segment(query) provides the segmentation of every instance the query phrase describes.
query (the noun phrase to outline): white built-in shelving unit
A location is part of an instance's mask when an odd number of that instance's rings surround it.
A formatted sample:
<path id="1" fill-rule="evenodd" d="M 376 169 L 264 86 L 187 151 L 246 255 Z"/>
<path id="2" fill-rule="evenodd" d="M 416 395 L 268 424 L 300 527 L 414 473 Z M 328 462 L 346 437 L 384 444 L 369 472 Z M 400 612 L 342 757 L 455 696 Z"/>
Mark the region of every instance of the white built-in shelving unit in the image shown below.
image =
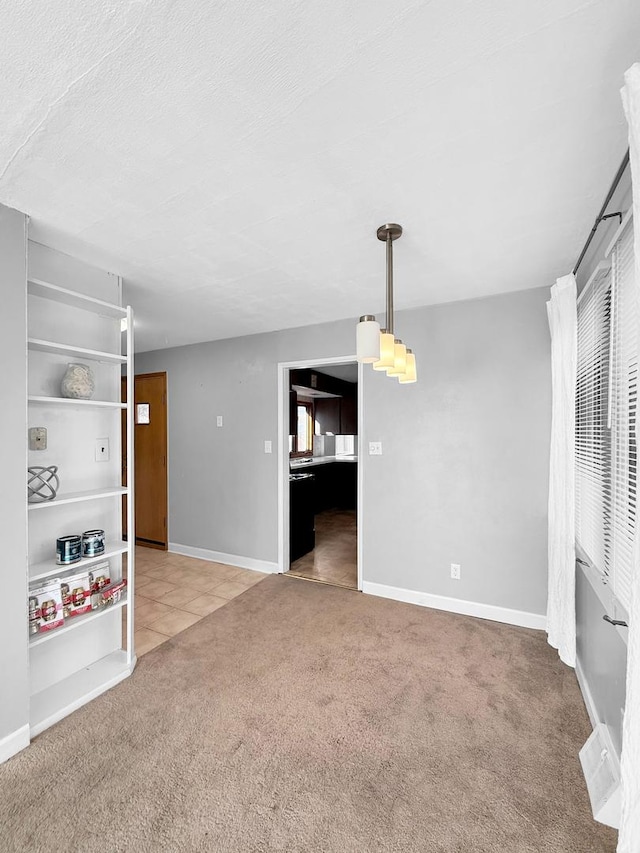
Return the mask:
<path id="1" fill-rule="evenodd" d="M 27 504 L 29 524 L 29 584 L 34 587 L 52 578 L 62 578 L 107 560 L 112 581 L 127 577 L 127 593 L 114 605 L 65 620 L 64 626 L 30 636 L 30 727 L 32 737 L 127 677 L 135 666 L 132 607 L 134 587 L 133 406 L 121 401 L 121 367 L 127 370 L 127 399 L 133 401 L 133 311 L 126 307 L 32 277 L 28 282 L 29 336 L 27 340 L 29 371 L 29 425 L 46 427 L 49 442 L 46 451 L 29 451 L 29 466 L 57 464 L 60 487 L 55 500 Z M 98 528 L 106 530 L 105 553 L 65 566 L 56 564 L 56 538 Z M 68 362 L 89 362 L 95 377 L 94 399 L 77 400 L 60 397 L 60 384 Z M 111 454 L 106 462 L 95 461 L 95 443 L 107 438 Z M 127 496 L 127 542 L 122 540 L 122 496 Z M 122 429 L 122 411 L 126 412 L 126 429 Z"/>

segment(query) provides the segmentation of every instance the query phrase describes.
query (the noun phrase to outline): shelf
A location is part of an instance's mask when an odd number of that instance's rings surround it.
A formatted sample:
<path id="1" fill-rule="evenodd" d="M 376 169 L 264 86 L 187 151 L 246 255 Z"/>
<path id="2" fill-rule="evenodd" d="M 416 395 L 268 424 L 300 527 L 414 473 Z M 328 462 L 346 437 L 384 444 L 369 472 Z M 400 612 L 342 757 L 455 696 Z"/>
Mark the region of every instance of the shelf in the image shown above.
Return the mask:
<path id="1" fill-rule="evenodd" d="M 120 541 L 106 542 L 104 553 L 93 557 L 87 557 L 69 565 L 61 565 L 57 564 L 55 558 L 29 566 L 29 583 L 32 584 L 36 581 L 51 577 L 61 576 L 68 572 L 74 571 L 78 572 L 85 568 L 115 556 L 128 552 L 128 543 Z"/>
<path id="2" fill-rule="evenodd" d="M 46 689 L 32 696 L 30 702 L 30 733 L 33 738 L 52 725 L 122 681 L 130 675 L 135 665 L 135 657 L 129 664 L 126 650 L 117 650 Z"/>
<path id="3" fill-rule="evenodd" d="M 37 404 L 50 404 L 68 406 L 93 407 L 124 409 L 128 408 L 126 403 L 104 401 L 100 400 L 86 400 L 47 396 L 29 396 L 27 402 Z"/>
<path id="4" fill-rule="evenodd" d="M 98 489 L 72 493 L 58 497 L 52 500 L 38 503 L 28 503 L 28 510 L 38 510 L 61 505 L 81 502 L 98 499 L 128 494 L 128 487 L 116 487 L 112 488 Z"/>
<path id="5" fill-rule="evenodd" d="M 116 603 L 100 609 L 91 611 L 81 615 L 72 617 L 66 620 L 62 626 L 54 629 L 36 634 L 30 637 L 29 642 L 29 647 L 33 648 L 68 633 L 68 632 L 104 616 L 107 614 L 123 607 L 127 604 L 128 598 L 126 591 L 122 598 Z"/>
<path id="6" fill-rule="evenodd" d="M 34 295 L 94 313 L 103 316 L 120 319 L 127 316 L 127 309 L 123 307 L 92 297 L 37 279 L 28 279 L 28 293 Z"/>
<path id="7" fill-rule="evenodd" d="M 133 585 L 134 545 L 120 540 L 121 496 L 128 496 L 127 516 L 130 533 L 134 531 L 133 487 L 120 486 L 124 446 L 104 471 L 83 466 L 73 453 L 75 443 L 99 435 L 120 435 L 120 412 L 126 412 L 126 444 L 130 457 L 126 469 L 132 484 L 134 401 L 120 402 L 120 367 L 126 364 L 128 376 L 133 377 L 134 330 L 132 309 L 37 278 L 27 277 L 28 313 L 33 312 L 37 326 L 30 321 L 27 342 L 32 382 L 28 399 L 31 420 L 50 419 L 61 427 L 65 447 L 78 470 L 54 500 L 27 504 L 31 540 L 35 551 L 30 553 L 29 583 L 38 586 L 52 579 L 95 570 L 102 561 L 111 560 L 111 577 L 122 575 L 127 561 L 131 583 L 118 603 L 69 618 L 59 627 L 29 636 L 27 628 L 23 637 L 29 648 L 30 711 L 29 716 L 31 738 L 127 678 L 137 664 L 133 644 Z M 55 551 L 46 545 L 45 531 L 66 519 L 75 527 L 79 519 L 94 518 L 89 526 L 95 526 L 97 509 L 105 521 L 97 526 L 110 528 L 111 537 L 103 553 L 65 565 L 57 565 Z M 51 365 L 58 362 L 89 362 L 110 383 L 95 392 L 96 399 L 64 398 L 50 375 Z M 99 277 L 93 292 L 120 301 L 120 295 Z M 50 517 L 34 516 L 30 512 L 64 505 L 69 507 Z M 55 643 L 55 638 L 80 630 Z M 126 640 L 122 637 L 123 621 L 126 625 Z M 121 332 L 126 331 L 126 348 Z M 103 504 L 89 503 L 103 499 Z"/>
<path id="8" fill-rule="evenodd" d="M 102 352 L 80 347 L 71 346 L 43 340 L 29 338 L 27 342 L 29 350 L 75 357 L 79 357 L 88 360 L 122 364 L 127 362 L 127 356 L 108 352 Z"/>

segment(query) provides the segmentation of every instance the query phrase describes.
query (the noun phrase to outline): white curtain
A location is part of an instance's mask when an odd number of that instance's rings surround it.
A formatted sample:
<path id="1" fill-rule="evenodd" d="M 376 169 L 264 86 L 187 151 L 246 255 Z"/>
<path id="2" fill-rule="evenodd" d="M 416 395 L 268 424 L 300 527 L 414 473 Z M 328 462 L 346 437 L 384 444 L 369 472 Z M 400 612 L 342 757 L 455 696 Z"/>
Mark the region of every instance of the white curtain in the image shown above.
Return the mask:
<path id="1" fill-rule="evenodd" d="M 639 853 L 640 849 L 640 525 L 636 523 L 634 550 L 634 569 L 631 586 L 628 639 L 626 698 L 621 763 L 622 787 L 622 813 L 617 852 L 622 853 Z M 640 288 L 640 64 L 634 64 L 625 75 L 625 85 L 622 91 L 623 102 L 629 127 L 630 160 L 633 190 L 634 244 L 636 271 L 636 287 Z"/>
<path id="2" fill-rule="evenodd" d="M 575 667 L 576 649 L 575 579 L 575 411 L 577 347 L 577 290 L 573 274 L 560 278 L 552 288 L 547 308 L 551 336 L 552 410 L 548 520 L 548 575 L 547 630 L 549 644 L 558 650 L 561 660 L 570 666 Z"/>

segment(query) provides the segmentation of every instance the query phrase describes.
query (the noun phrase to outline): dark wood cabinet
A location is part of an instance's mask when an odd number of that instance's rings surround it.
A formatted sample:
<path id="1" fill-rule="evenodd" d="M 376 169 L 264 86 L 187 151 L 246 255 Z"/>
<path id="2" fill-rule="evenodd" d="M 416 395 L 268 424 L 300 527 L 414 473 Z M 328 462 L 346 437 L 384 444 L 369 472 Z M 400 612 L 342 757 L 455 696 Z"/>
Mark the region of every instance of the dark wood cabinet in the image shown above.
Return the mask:
<path id="1" fill-rule="evenodd" d="M 355 510 L 357 503 L 357 463 L 350 463 L 342 462 L 334 464 L 336 469 L 334 475 L 335 505 L 338 509 Z"/>
<path id="2" fill-rule="evenodd" d="M 336 435 L 357 435 L 357 405 L 355 396 L 339 398 L 318 398 L 315 402 L 315 420 L 322 435 L 330 433 Z"/>
<path id="3" fill-rule="evenodd" d="M 314 467 L 315 479 L 315 513 L 330 509 L 355 509 L 357 500 L 357 463 L 333 462 Z"/>
<path id="4" fill-rule="evenodd" d="M 317 398 L 315 401 L 315 421 L 321 435 L 331 434 L 336 435 L 340 434 L 341 424 L 341 399 L 337 397 L 331 398 Z"/>
<path id="5" fill-rule="evenodd" d="M 289 434 L 293 435 L 297 432 L 296 392 L 300 394 L 301 399 L 313 398 L 314 406 L 314 416 L 318 434 L 349 435 L 357 435 L 357 384 L 333 377 L 308 369 L 295 369 L 290 371 L 290 415 Z"/>
<path id="6" fill-rule="evenodd" d="M 297 474 L 289 481 L 290 495 L 290 562 L 293 562 L 315 548 L 315 527 L 314 520 L 316 501 L 316 477 L 314 473 L 307 472 Z"/>
<path id="7" fill-rule="evenodd" d="M 357 435 L 357 403 L 355 395 L 341 398 L 340 413 L 340 435 Z"/>
<path id="8" fill-rule="evenodd" d="M 292 388 L 289 393 L 289 435 L 292 436 L 297 434 L 297 392 Z"/>

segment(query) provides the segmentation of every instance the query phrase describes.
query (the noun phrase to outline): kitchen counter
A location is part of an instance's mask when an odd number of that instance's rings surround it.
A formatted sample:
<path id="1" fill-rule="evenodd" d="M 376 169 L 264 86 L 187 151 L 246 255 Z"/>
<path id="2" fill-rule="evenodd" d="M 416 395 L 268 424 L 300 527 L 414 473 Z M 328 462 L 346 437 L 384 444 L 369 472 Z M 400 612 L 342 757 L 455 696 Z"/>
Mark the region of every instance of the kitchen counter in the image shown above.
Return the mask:
<path id="1" fill-rule="evenodd" d="M 356 463 L 358 458 L 356 455 L 333 455 L 331 456 L 303 457 L 290 459 L 290 470 L 296 470 L 305 468 L 309 468 L 336 462 Z"/>

